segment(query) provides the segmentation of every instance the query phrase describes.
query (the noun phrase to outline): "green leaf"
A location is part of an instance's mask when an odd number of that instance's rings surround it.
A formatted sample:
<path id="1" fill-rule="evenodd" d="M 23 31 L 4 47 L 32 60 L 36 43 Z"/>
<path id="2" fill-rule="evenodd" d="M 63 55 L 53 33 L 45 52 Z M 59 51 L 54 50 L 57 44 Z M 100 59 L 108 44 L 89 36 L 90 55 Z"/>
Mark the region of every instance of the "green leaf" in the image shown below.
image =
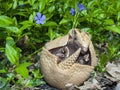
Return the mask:
<path id="1" fill-rule="evenodd" d="M 18 64 L 20 65 L 16 67 L 15 70 L 16 72 L 22 76 L 24 77 L 22 78 L 28 78 L 29 74 L 27 67 L 33 64 L 33 63 L 26 62 L 22 64 Z"/>
<path id="2" fill-rule="evenodd" d="M 31 22 L 27 20 L 21 22 L 18 24 L 22 24 L 22 25 L 26 24 L 30 24 Z"/>
<path id="3" fill-rule="evenodd" d="M 30 5 L 34 5 L 35 1 L 36 0 L 28 0 L 28 1 Z"/>
<path id="4" fill-rule="evenodd" d="M 43 75 L 41 75 L 39 69 L 37 70 L 33 70 L 32 73 L 34 74 L 34 78 L 43 78 Z"/>
<path id="5" fill-rule="evenodd" d="M 54 33 L 51 27 L 49 27 L 48 34 L 48 35 L 50 38 L 50 40 L 53 40 L 55 36 L 55 31 Z"/>
<path id="6" fill-rule="evenodd" d="M 33 23 L 34 17 L 32 14 L 29 16 L 29 20 L 32 24 Z"/>
<path id="7" fill-rule="evenodd" d="M 108 45 L 108 47 L 109 59 L 111 60 L 116 57 L 116 52 L 119 46 L 115 45 L 117 46 Z"/>
<path id="8" fill-rule="evenodd" d="M 69 20 L 68 19 L 64 19 L 64 18 L 59 22 L 60 26 L 61 24 L 65 24 L 69 22 Z"/>
<path id="9" fill-rule="evenodd" d="M 10 18 L 6 16 L 0 16 L 0 27 L 4 27 L 8 26 L 13 23 L 13 20 Z"/>
<path id="10" fill-rule="evenodd" d="M 51 1 L 51 3 L 55 1 L 56 0 L 46 0 L 46 3 L 50 3 Z"/>
<path id="11" fill-rule="evenodd" d="M 120 34 L 120 26 L 106 26 L 105 29 L 108 30 L 115 32 Z"/>
<path id="12" fill-rule="evenodd" d="M 106 19 L 105 21 L 104 19 L 104 24 L 107 25 L 113 25 L 114 23 L 113 19 Z"/>
<path id="13" fill-rule="evenodd" d="M 38 86 L 42 84 L 47 84 L 45 82 L 40 79 L 36 79 L 33 83 L 33 86 Z"/>
<path id="14" fill-rule="evenodd" d="M 11 37 L 7 37 L 6 39 L 6 43 L 10 45 L 11 46 L 15 45 L 14 39 Z"/>
<path id="15" fill-rule="evenodd" d="M 94 8 L 92 7 L 98 3 L 97 1 L 99 0 L 93 0 L 89 1 L 89 3 L 87 4 L 87 8 Z"/>
<path id="16" fill-rule="evenodd" d="M 57 23 L 53 21 L 49 21 L 47 22 L 42 26 L 57 26 Z"/>
<path id="17" fill-rule="evenodd" d="M 55 6 L 54 5 L 52 6 L 49 8 L 48 7 L 48 12 L 51 13 L 55 10 Z"/>
<path id="18" fill-rule="evenodd" d="M 0 50 L 0 52 L 5 52 L 5 48 L 3 47 L 1 47 Z"/>
<path id="19" fill-rule="evenodd" d="M 7 80 L 4 78 L 0 77 L 0 90 L 7 84 Z"/>
<path id="20" fill-rule="evenodd" d="M 107 55 L 103 54 L 101 54 L 100 59 L 100 65 L 103 66 L 109 61 Z"/>
<path id="21" fill-rule="evenodd" d="M 7 74 L 7 78 L 5 78 L 9 81 L 10 81 L 14 80 L 15 74 L 12 72 Z"/>
<path id="22" fill-rule="evenodd" d="M 25 85 L 27 87 L 33 87 L 33 83 L 35 83 L 33 81 L 35 80 L 30 80 L 32 79 L 28 80 L 27 81 Z"/>
<path id="23" fill-rule="evenodd" d="M 40 12 L 42 12 L 45 7 L 46 1 L 47 0 L 41 0 L 40 5 Z"/>
<path id="24" fill-rule="evenodd" d="M 118 20 L 120 20 L 120 12 L 118 12 L 117 19 Z"/>
<path id="25" fill-rule="evenodd" d="M 29 87 L 38 86 L 42 84 L 46 84 L 43 80 L 39 79 L 31 79 L 27 81 L 25 85 L 27 87 Z"/>
<path id="26" fill-rule="evenodd" d="M 13 33 L 20 34 L 21 33 L 20 29 L 17 28 L 19 27 L 12 26 L 8 26 L 10 27 L 5 27 L 8 31 Z"/>
<path id="27" fill-rule="evenodd" d="M 17 5 L 17 0 L 12 0 L 14 1 L 13 5 L 13 9 L 16 9 Z"/>
<path id="28" fill-rule="evenodd" d="M 33 23 L 30 21 L 26 21 L 28 20 L 24 21 L 23 21 L 19 23 L 23 25 L 20 29 L 20 31 L 24 30 L 31 27 Z"/>
<path id="29" fill-rule="evenodd" d="M 1 73 L 5 73 L 8 72 L 4 69 L 1 69 L 0 72 Z"/>
<path id="30" fill-rule="evenodd" d="M 16 49 L 10 45 L 8 44 L 6 44 L 5 51 L 5 53 L 7 57 L 12 64 L 18 65 L 19 64 L 19 60 L 20 54 L 19 56 L 20 52 L 19 54 Z"/>
<path id="31" fill-rule="evenodd" d="M 31 24 L 24 24 L 20 29 L 21 32 L 26 29 L 27 29 L 31 27 Z"/>

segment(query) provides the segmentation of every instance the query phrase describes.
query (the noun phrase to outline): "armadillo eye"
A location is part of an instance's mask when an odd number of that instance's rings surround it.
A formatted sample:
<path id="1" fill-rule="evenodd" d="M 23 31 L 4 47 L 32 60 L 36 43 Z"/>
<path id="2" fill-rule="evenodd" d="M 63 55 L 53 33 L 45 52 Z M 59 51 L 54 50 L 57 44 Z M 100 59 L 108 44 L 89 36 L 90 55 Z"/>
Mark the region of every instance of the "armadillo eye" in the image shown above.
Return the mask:
<path id="1" fill-rule="evenodd" d="M 77 37 L 75 35 L 74 40 L 77 40 Z"/>

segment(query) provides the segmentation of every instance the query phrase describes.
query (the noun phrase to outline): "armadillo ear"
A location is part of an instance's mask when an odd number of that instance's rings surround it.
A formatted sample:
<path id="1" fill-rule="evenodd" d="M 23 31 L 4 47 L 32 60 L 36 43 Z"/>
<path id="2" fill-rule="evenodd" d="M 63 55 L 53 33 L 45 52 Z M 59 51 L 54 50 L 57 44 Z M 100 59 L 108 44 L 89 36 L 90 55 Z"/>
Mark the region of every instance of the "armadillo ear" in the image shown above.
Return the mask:
<path id="1" fill-rule="evenodd" d="M 71 37 L 74 37 L 75 36 L 75 32 L 74 29 L 71 29 L 69 33 L 70 38 Z"/>
<path id="2" fill-rule="evenodd" d="M 67 34 L 66 36 L 60 37 L 52 41 L 47 43 L 45 46 L 46 49 L 49 50 L 60 47 L 65 46 L 67 44 L 69 37 Z"/>

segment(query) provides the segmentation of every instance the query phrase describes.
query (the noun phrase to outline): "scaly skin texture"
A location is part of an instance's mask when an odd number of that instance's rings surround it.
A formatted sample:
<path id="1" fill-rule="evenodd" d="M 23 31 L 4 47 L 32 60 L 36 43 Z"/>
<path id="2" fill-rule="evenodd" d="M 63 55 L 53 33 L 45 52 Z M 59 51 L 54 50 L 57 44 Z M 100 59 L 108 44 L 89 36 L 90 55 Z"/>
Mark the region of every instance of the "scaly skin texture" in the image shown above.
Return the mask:
<path id="1" fill-rule="evenodd" d="M 47 43 L 43 49 L 41 53 L 41 58 L 40 62 L 41 66 L 41 71 L 44 76 L 44 78 L 48 84 L 59 89 L 67 89 L 67 87 L 65 87 L 69 84 L 74 85 L 79 85 L 83 83 L 90 75 L 90 74 L 93 70 L 95 65 L 96 65 L 96 61 L 97 61 L 95 53 L 94 48 L 90 39 L 89 35 L 82 31 L 80 33 L 78 29 L 72 29 L 70 32 L 70 34 L 56 39 L 52 41 Z M 75 45 L 76 46 L 72 54 L 70 51 L 70 48 L 68 47 L 69 49 L 67 52 L 69 51 L 70 54 L 65 57 L 63 61 L 62 59 L 58 64 L 58 61 L 60 58 L 54 54 L 50 52 L 50 50 L 59 47 L 64 47 L 70 46 L 67 44 L 70 43 L 72 45 L 71 43 L 76 43 L 73 46 Z M 78 63 L 77 60 L 79 56 L 80 55 L 84 55 L 84 57 L 88 58 L 88 56 L 90 55 L 89 59 L 87 60 L 90 60 L 90 65 Z M 88 55 L 87 53 L 86 56 L 85 56 L 84 52 L 85 54 L 88 51 L 91 53 Z M 59 55 L 61 55 L 60 53 Z M 73 39 L 74 38 L 76 39 Z M 74 51 L 75 50 L 77 51 Z"/>

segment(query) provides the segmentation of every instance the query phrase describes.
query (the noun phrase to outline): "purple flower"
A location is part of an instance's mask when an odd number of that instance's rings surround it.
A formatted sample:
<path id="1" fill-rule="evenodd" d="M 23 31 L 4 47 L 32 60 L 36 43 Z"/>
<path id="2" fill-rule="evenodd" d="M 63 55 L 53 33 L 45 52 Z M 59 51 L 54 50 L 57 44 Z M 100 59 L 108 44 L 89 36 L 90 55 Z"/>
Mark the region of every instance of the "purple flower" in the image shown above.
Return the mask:
<path id="1" fill-rule="evenodd" d="M 78 3 L 79 12 L 80 11 L 85 10 L 85 8 L 83 4 Z"/>
<path id="2" fill-rule="evenodd" d="M 46 19 L 46 16 L 41 14 L 39 11 L 34 18 L 34 19 L 36 22 L 36 24 L 44 24 Z"/>
<path id="3" fill-rule="evenodd" d="M 73 8 L 72 7 L 70 11 L 71 15 L 73 15 L 74 17 L 75 13 L 75 9 Z"/>

